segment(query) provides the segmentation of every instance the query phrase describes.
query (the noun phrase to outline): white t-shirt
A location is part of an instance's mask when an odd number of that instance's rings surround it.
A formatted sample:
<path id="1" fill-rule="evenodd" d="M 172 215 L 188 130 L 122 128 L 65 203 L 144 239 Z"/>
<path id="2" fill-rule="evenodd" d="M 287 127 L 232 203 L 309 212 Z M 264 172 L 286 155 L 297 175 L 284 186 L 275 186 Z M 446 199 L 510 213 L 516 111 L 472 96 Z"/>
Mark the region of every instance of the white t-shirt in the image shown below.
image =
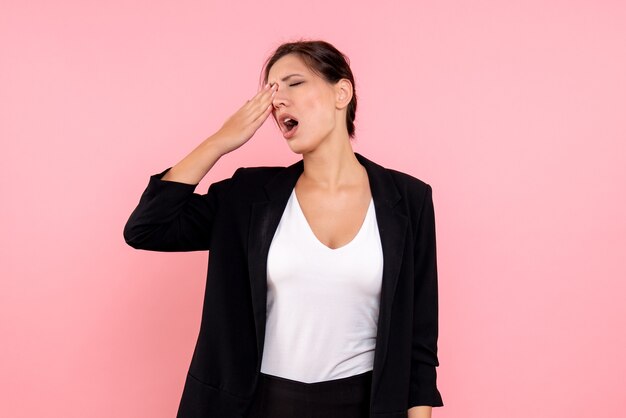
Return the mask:
<path id="1" fill-rule="evenodd" d="M 331 249 L 318 240 L 311 229 L 298 202 L 294 189 L 291 194 L 269 249 L 267 264 L 267 314 L 266 331 L 261 372 L 307 383 L 323 381 L 347 377 L 372 370 L 375 346 L 383 268 L 383 256 L 373 200 L 371 200 L 362 226 L 351 242 L 336 249 Z"/>

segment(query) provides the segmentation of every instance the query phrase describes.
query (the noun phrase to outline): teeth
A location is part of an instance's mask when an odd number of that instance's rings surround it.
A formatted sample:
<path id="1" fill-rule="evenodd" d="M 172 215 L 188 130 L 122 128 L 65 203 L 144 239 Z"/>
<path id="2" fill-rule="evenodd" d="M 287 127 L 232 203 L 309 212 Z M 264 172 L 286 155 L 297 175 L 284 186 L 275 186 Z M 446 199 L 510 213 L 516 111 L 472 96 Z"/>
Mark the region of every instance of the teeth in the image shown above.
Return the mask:
<path id="1" fill-rule="evenodd" d="M 294 129 L 297 124 L 298 126 L 298 121 L 290 117 L 284 117 L 284 119 L 282 119 L 281 128 L 284 132 L 288 132 Z"/>

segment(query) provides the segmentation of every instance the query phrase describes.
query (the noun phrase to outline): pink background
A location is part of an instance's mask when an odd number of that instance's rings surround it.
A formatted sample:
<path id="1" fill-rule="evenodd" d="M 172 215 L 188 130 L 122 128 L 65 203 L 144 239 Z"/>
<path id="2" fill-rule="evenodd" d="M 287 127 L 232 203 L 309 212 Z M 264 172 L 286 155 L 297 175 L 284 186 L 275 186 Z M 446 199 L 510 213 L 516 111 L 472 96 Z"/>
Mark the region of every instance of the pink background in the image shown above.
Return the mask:
<path id="1" fill-rule="evenodd" d="M 248 4 L 192 1 L 55 1 L 2 1 L 0 13 L 0 135 L 2 142 L 0 304 L 0 417 L 174 417 L 199 326 L 207 253 L 152 253 L 126 246 L 121 231 L 150 177 L 179 161 L 255 92 L 263 59 L 281 42 L 302 37 L 327 39 L 351 58 L 359 100 L 356 151 L 384 165 L 411 173 L 433 185 L 437 221 L 440 286 L 439 384 L 446 406 L 433 411 L 436 418 L 623 417 L 626 404 L 623 380 L 626 373 L 626 283 L 626 7 L 622 1 L 407 1 L 377 3 L 318 1 L 307 3 L 270 0 Z M 222 159 L 195 190 L 203 194 L 211 182 L 231 175 L 237 166 L 282 165 L 297 161 L 269 120 L 249 144 Z"/>

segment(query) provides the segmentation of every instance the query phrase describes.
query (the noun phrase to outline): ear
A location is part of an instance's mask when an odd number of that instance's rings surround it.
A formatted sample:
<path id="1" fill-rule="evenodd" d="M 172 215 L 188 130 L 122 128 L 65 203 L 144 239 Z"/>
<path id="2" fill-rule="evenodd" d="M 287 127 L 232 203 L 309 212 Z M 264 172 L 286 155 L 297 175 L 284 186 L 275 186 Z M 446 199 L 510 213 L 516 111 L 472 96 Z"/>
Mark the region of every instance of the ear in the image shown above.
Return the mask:
<path id="1" fill-rule="evenodd" d="M 335 84 L 336 106 L 338 109 L 342 109 L 348 106 L 353 96 L 353 87 L 350 81 L 344 78 L 340 80 Z"/>

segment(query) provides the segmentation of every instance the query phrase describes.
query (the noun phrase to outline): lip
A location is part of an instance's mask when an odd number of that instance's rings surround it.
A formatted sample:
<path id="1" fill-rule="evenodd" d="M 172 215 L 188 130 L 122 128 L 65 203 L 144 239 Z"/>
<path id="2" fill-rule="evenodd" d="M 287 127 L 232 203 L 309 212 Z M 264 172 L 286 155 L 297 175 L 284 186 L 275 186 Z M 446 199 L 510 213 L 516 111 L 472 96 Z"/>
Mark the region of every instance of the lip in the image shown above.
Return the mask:
<path id="1" fill-rule="evenodd" d="M 276 116 L 277 121 L 280 129 L 283 134 L 284 138 L 289 139 L 293 137 L 300 126 L 300 122 L 298 118 L 288 113 L 282 113 Z M 288 131 L 283 121 L 288 118 L 298 120 L 298 124 L 292 130 Z"/>
<path id="2" fill-rule="evenodd" d="M 283 137 L 286 139 L 291 139 L 296 133 L 300 125 L 298 123 L 292 130 L 288 131 L 283 131 Z"/>

